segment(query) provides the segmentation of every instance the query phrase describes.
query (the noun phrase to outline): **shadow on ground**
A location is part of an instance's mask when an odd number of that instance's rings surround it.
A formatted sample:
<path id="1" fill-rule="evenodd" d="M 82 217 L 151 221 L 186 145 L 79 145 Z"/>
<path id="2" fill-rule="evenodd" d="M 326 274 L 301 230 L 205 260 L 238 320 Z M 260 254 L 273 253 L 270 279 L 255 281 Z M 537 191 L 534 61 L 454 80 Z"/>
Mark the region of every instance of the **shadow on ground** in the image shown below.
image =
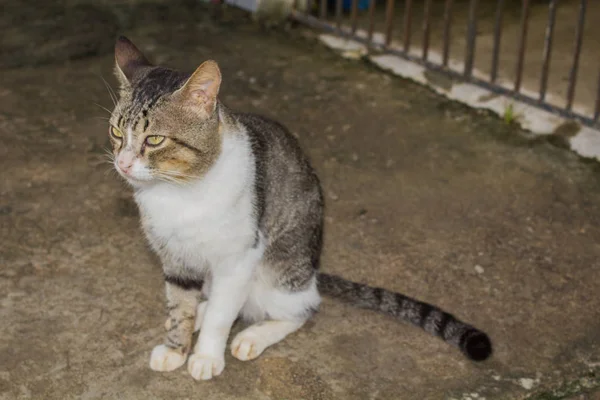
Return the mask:
<path id="1" fill-rule="evenodd" d="M 148 369 L 149 350 L 162 340 L 164 316 L 163 289 L 160 267 L 149 252 L 140 231 L 130 191 L 112 172 L 103 155 L 107 140 L 106 113 L 94 103 L 112 107 L 102 77 L 114 85 L 111 54 L 99 50 L 70 61 L 46 60 L 31 68 L 26 59 L 0 73 L 0 166 L 3 170 L 0 191 L 0 399 L 186 399 L 481 399 L 562 398 L 559 392 L 535 395 L 559 386 L 580 385 L 562 397 L 593 391 L 598 382 L 600 318 L 600 279 L 600 178 L 598 167 L 543 141 L 531 142 L 515 127 L 447 101 L 416 85 L 389 76 L 369 66 L 341 60 L 296 30 L 289 32 L 261 30 L 232 9 L 220 14 L 196 7 L 181 18 L 151 12 L 123 29 L 154 61 L 191 70 L 210 57 L 222 65 L 224 79 L 222 100 L 234 109 L 264 113 L 285 123 L 299 138 L 323 180 L 328 206 L 323 269 L 355 280 L 392 289 L 437 304 L 490 333 L 496 347 L 492 360 L 478 365 L 467 361 L 458 351 L 412 327 L 326 299 L 315 321 L 253 362 L 243 363 L 228 356 L 225 374 L 211 382 L 194 382 L 184 369 L 171 373 L 157 374 Z"/>

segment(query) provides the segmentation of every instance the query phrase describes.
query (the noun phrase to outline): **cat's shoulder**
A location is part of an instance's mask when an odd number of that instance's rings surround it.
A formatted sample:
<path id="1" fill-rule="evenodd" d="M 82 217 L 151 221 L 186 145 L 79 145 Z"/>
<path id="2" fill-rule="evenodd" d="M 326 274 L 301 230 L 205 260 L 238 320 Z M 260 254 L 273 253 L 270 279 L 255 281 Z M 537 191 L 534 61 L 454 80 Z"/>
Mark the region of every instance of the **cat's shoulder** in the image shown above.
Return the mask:
<path id="1" fill-rule="evenodd" d="M 286 126 L 276 120 L 261 114 L 253 113 L 236 113 L 235 115 L 238 121 L 252 133 L 279 132 L 279 133 L 290 134 Z"/>

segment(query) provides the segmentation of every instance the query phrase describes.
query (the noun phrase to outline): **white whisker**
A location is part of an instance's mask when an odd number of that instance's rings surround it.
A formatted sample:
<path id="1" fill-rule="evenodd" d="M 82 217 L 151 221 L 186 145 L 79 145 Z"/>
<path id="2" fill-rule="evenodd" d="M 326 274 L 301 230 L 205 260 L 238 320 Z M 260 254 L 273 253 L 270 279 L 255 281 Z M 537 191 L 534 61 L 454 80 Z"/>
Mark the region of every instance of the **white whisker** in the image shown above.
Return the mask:
<path id="1" fill-rule="evenodd" d="M 114 91 L 110 86 L 106 80 L 101 76 L 100 77 L 104 83 L 110 96 L 114 106 L 116 106 L 118 101 L 117 98 L 117 97 Z"/>
<path id="2" fill-rule="evenodd" d="M 182 177 L 186 178 L 197 179 L 201 177 L 197 176 L 183 173 L 179 171 L 171 170 L 156 170 L 157 173 L 169 175 L 175 177 Z"/>
<path id="3" fill-rule="evenodd" d="M 112 115 L 112 111 L 101 105 L 97 103 L 92 103 L 95 105 L 106 111 L 110 114 Z"/>
<path id="4" fill-rule="evenodd" d="M 108 174 L 112 175 L 119 176 L 117 172 L 114 168 L 107 168 L 104 173 L 105 176 L 110 175 Z"/>

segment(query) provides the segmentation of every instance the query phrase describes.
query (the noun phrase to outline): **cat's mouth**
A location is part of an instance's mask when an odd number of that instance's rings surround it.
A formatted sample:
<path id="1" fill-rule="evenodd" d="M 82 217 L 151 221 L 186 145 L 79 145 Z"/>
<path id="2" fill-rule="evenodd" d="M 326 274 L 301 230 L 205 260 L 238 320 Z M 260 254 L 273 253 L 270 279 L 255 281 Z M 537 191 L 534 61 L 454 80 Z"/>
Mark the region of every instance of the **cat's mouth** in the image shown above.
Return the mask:
<path id="1" fill-rule="evenodd" d="M 119 165 L 115 165 L 115 169 L 121 177 L 122 177 L 127 181 L 132 184 L 140 184 L 147 183 L 155 178 L 150 175 L 142 173 L 136 173 L 136 171 L 132 169 L 123 170 Z"/>

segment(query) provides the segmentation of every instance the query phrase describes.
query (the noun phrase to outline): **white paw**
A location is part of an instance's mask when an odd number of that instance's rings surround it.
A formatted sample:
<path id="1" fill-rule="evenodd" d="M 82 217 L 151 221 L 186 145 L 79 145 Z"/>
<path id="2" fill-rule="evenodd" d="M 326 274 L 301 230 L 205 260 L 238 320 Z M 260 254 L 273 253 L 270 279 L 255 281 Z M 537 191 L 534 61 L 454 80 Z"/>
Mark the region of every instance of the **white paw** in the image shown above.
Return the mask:
<path id="1" fill-rule="evenodd" d="M 225 366 L 225 362 L 223 357 L 218 358 L 197 354 L 192 354 L 188 361 L 188 371 L 193 378 L 197 380 L 208 380 L 221 374 Z"/>
<path id="2" fill-rule="evenodd" d="M 231 344 L 231 352 L 234 357 L 242 361 L 248 361 L 257 358 L 265 349 L 268 345 L 261 340 L 260 337 L 250 330 L 245 330 L 236 335 Z"/>
<path id="3" fill-rule="evenodd" d="M 184 364 L 186 359 L 186 355 L 181 353 L 181 352 L 163 345 L 157 345 L 153 350 L 151 354 L 150 363 L 150 368 L 155 371 L 172 371 L 178 368 Z"/>
<path id="4" fill-rule="evenodd" d="M 196 309 L 196 314 L 195 321 L 194 332 L 196 332 L 200 330 L 203 322 L 205 312 L 207 304 L 207 301 L 204 301 L 199 304 L 198 305 Z"/>

